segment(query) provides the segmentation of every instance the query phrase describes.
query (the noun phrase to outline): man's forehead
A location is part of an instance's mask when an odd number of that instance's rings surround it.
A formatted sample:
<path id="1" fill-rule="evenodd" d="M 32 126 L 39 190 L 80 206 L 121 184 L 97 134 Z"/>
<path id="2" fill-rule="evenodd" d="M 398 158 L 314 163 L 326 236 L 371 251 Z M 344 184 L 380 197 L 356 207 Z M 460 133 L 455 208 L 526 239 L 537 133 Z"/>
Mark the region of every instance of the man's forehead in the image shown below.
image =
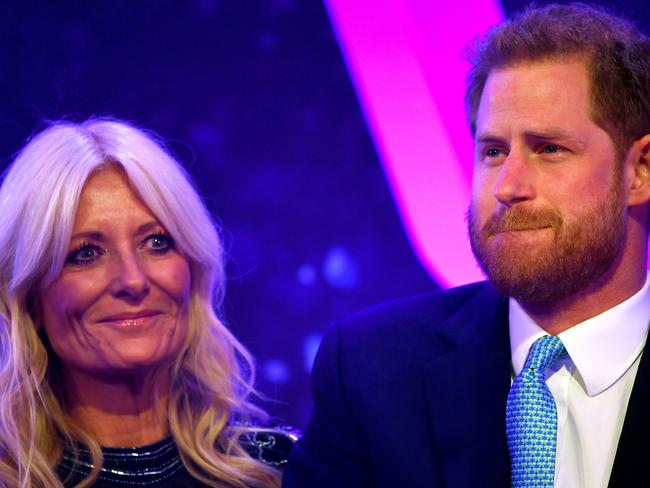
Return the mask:
<path id="1" fill-rule="evenodd" d="M 533 63 L 521 63 L 493 70 L 488 77 L 482 95 L 477 115 L 476 137 L 485 131 L 485 125 L 504 124 L 511 120 L 524 121 L 531 134 L 537 133 L 542 136 L 548 136 L 557 133 L 571 132 L 571 126 L 575 123 L 591 116 L 589 81 L 586 65 L 583 60 L 561 61 L 554 61 Z"/>
<path id="2" fill-rule="evenodd" d="M 507 90 L 506 95 L 516 89 L 523 93 L 539 93 L 541 89 L 550 86 L 548 81 L 563 79 L 569 76 L 574 77 L 590 94 L 591 82 L 591 69 L 590 58 L 584 55 L 568 55 L 559 57 L 555 56 L 532 60 L 522 60 L 496 66 L 488 72 L 481 95 L 480 102 L 484 100 L 486 91 L 507 82 Z M 564 88 L 573 88 L 573 86 L 565 86 Z"/>

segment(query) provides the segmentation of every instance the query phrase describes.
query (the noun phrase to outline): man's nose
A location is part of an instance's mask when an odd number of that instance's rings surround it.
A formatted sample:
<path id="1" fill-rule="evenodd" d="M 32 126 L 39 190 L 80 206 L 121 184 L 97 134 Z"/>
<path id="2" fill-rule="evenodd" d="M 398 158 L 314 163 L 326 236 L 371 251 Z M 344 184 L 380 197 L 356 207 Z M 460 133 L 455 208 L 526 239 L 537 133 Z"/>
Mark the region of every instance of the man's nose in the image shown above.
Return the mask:
<path id="1" fill-rule="evenodd" d="M 534 171 L 529 162 L 523 155 L 511 152 L 500 167 L 500 173 L 494 187 L 493 193 L 496 199 L 502 204 L 508 207 L 535 198 Z"/>
<path id="2" fill-rule="evenodd" d="M 148 294 L 150 287 L 149 278 L 139 258 L 135 252 L 120 253 L 114 260 L 110 288 L 110 291 L 114 297 L 135 300 L 139 300 L 143 298 Z"/>

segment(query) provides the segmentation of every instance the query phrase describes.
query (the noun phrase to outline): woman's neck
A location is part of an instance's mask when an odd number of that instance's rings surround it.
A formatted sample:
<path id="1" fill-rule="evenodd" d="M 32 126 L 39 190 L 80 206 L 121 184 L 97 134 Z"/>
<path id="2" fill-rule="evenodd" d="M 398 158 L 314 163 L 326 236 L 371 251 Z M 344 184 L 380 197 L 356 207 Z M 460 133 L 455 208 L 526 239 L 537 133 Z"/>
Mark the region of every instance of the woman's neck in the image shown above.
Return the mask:
<path id="1" fill-rule="evenodd" d="M 129 447 L 145 445 L 159 440 L 169 434 L 169 425 L 167 416 L 168 398 L 168 382 L 166 375 L 154 373 L 107 377 L 103 378 L 85 372 L 64 370 L 66 401 L 70 415 L 80 427 L 97 439 L 103 447 Z"/>

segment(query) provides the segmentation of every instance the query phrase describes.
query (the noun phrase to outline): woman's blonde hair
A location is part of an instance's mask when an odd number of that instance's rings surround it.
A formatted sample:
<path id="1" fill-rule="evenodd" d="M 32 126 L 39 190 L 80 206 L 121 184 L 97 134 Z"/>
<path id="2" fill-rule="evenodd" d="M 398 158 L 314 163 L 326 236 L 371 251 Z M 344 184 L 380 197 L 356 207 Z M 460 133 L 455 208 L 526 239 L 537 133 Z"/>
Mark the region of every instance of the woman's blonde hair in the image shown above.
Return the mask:
<path id="1" fill-rule="evenodd" d="M 151 134 L 121 121 L 105 119 L 92 119 L 79 124 L 64 122 L 55 123 L 29 141 L 5 174 L 0 194 L 0 485 L 22 488 L 49 488 L 62 487 L 54 468 L 60 458 L 64 443 L 70 445 L 83 444 L 91 451 L 93 471 L 78 487 L 90 486 L 96 478 L 103 461 L 98 441 L 73 422 L 66 411 L 57 375 L 56 359 L 49 350 L 35 324 L 35 291 L 55 280 L 62 270 L 82 189 L 90 176 L 108 165 L 116 165 L 123 170 L 133 189 L 170 234 L 190 263 L 191 277 L 189 328 L 180 355 L 171 368 L 168 415 L 170 428 L 185 466 L 194 477 L 210 486 L 279 486 L 279 477 L 276 471 L 247 455 L 237 440 L 247 430 L 245 422 L 232 422 L 263 416 L 263 412 L 247 400 L 253 391 L 254 370 L 251 356 L 220 321 L 215 312 L 224 292 L 224 273 L 221 243 L 213 220 L 191 183 L 186 172 Z"/>

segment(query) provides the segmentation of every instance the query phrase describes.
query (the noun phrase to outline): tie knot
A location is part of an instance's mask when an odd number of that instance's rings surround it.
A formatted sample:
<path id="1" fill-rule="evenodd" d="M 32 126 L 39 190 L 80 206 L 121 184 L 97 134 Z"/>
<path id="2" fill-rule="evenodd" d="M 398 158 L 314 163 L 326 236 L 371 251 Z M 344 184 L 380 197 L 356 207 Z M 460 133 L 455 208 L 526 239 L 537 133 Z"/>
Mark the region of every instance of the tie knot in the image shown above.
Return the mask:
<path id="1" fill-rule="evenodd" d="M 536 340 L 530 351 L 524 367 L 524 371 L 532 371 L 542 373 L 546 368 L 552 364 L 562 355 L 565 350 L 560 338 L 556 336 L 546 335 Z"/>

